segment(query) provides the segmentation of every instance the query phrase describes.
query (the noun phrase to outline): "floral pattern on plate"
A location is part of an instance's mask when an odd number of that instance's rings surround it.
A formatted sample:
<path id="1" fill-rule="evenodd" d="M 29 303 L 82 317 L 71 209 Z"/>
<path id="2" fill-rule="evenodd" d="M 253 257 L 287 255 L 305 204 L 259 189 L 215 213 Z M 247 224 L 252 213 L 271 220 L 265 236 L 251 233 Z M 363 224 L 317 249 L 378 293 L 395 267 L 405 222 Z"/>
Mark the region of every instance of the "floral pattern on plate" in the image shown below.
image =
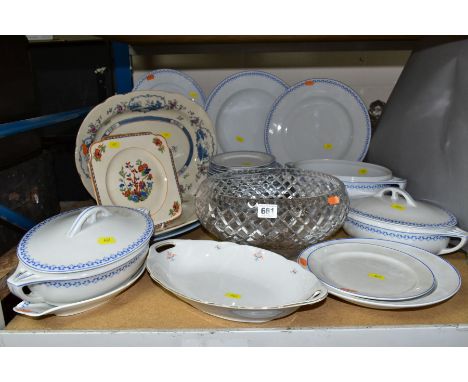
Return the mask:
<path id="1" fill-rule="evenodd" d="M 112 136 L 103 141 L 94 143 L 91 147 L 91 152 L 102 145 L 107 147 L 106 155 L 97 160 L 92 157 L 89 163 L 89 167 L 98 204 L 111 205 L 117 205 L 135 208 L 136 207 L 147 209 L 153 220 L 156 230 L 180 216 L 182 212 L 181 198 L 173 159 L 164 137 L 150 133 L 137 133 Z"/>
<path id="2" fill-rule="evenodd" d="M 89 148 L 110 124 L 118 118 L 125 119 L 125 115 L 133 113 L 146 114 L 156 111 L 173 111 L 184 117 L 188 121 L 190 129 L 194 132 L 196 140 L 196 154 L 199 161 L 195 178 L 197 183 L 205 178 L 208 163 L 211 156 L 216 153 L 217 144 L 212 124 L 206 112 L 198 105 L 182 95 L 160 91 L 140 91 L 111 97 L 103 103 L 94 108 L 88 115 L 83 122 L 78 133 L 76 141 L 75 162 L 83 183 L 89 192 L 93 194 L 87 163 L 89 156 Z M 190 190 L 192 194 L 197 190 L 192 186 Z M 135 133 L 143 132 L 136 129 Z"/>
<path id="3" fill-rule="evenodd" d="M 147 163 L 144 163 L 138 158 L 133 165 L 131 162 L 126 162 L 124 166 L 121 167 L 119 174 L 121 176 L 119 179 L 119 188 L 123 196 L 129 200 L 136 203 L 146 200 L 151 193 L 153 186 L 153 176 Z M 164 146 L 163 146 L 157 149 L 163 152 Z"/>

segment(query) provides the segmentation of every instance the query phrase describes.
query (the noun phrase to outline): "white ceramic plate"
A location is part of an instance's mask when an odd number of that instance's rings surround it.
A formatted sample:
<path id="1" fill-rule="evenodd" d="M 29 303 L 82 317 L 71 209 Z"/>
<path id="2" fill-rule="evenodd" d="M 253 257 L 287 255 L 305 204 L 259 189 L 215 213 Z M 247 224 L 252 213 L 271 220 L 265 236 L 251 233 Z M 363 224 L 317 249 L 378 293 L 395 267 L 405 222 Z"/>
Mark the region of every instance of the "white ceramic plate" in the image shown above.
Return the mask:
<path id="1" fill-rule="evenodd" d="M 457 270 L 448 262 L 442 258 L 422 249 L 408 245 L 386 240 L 376 239 L 342 239 L 323 243 L 332 245 L 337 242 L 345 241 L 349 243 L 359 243 L 405 251 L 414 257 L 424 262 L 431 270 L 436 281 L 436 285 L 433 291 L 418 298 L 410 300 L 398 301 L 383 301 L 361 298 L 337 291 L 329 291 L 329 293 L 344 300 L 361 306 L 378 309 L 395 309 L 418 308 L 434 305 L 447 300 L 457 293 L 461 285 L 461 277 Z M 304 256 L 309 248 L 299 256 L 298 261 L 304 268 L 307 268 L 307 262 Z"/>
<path id="2" fill-rule="evenodd" d="M 275 102 L 267 119 L 264 131 L 265 148 L 268 153 L 272 153 L 280 164 L 311 159 L 339 159 L 355 161 L 361 161 L 367 153 L 371 135 L 371 125 L 367 110 L 362 100 L 351 88 L 337 81 L 328 79 L 310 79 L 301 82 L 285 91 Z"/>
<path id="3" fill-rule="evenodd" d="M 317 159 L 313 160 L 305 160 L 291 163 L 287 163 L 287 166 L 297 168 L 316 171 L 326 173 L 335 176 L 345 182 L 376 182 L 390 180 L 392 177 L 392 172 L 387 168 L 373 164 L 362 162 L 328 159 Z"/>
<path id="4" fill-rule="evenodd" d="M 117 288 L 100 296 L 90 299 L 70 304 L 67 304 L 56 306 L 44 303 L 31 303 L 23 301 L 13 308 L 14 311 L 21 314 L 32 317 L 39 317 L 47 315 L 68 316 L 78 314 L 97 307 L 107 302 L 112 298 L 122 292 L 136 282 L 144 272 L 146 268 L 144 265 L 140 270 L 125 283 Z"/>
<path id="5" fill-rule="evenodd" d="M 237 151 L 233 152 L 229 152 L 216 155 L 212 157 L 210 165 L 214 170 L 226 170 L 230 168 L 260 167 L 264 167 L 272 164 L 276 160 L 272 155 L 265 153 L 261 152 L 247 151 Z"/>
<path id="6" fill-rule="evenodd" d="M 133 91 L 152 90 L 159 90 L 181 94 L 202 106 L 203 108 L 205 105 L 205 97 L 203 91 L 194 79 L 182 72 L 171 69 L 158 69 L 145 74 L 134 86 Z"/>
<path id="7" fill-rule="evenodd" d="M 136 208 L 144 208 L 148 210 L 156 227 L 179 217 L 181 213 L 181 201 L 174 164 L 169 147 L 163 136 L 147 133 L 112 136 L 108 139 L 91 144 L 89 166 L 97 203 L 107 205 L 115 205 Z"/>
<path id="8" fill-rule="evenodd" d="M 307 259 L 308 267 L 328 289 L 363 298 L 379 300 L 406 300 L 416 298 L 432 290 L 436 284 L 432 272 L 424 263 L 404 252 L 389 248 L 376 246 L 375 244 L 352 243 L 339 241 L 332 244 L 318 245 L 308 250 L 303 256 Z"/>
<path id="9" fill-rule="evenodd" d="M 165 288 L 193 306 L 207 313 L 230 320 L 253 322 L 263 322 L 289 314 L 303 305 L 309 305 L 325 299 L 327 293 L 326 288 L 310 273 L 305 271 L 297 264 L 275 253 L 254 247 L 227 242 L 219 242 L 207 240 L 169 240 L 152 245 L 147 260 L 147 268 L 151 277 Z"/>
<path id="10" fill-rule="evenodd" d="M 210 157 L 216 153 L 217 147 L 215 133 L 208 115 L 199 105 L 179 94 L 148 90 L 113 96 L 94 108 L 87 116 L 80 127 L 76 140 L 75 162 L 83 184 L 90 194 L 94 196 L 87 164 L 89 156 L 89 148 L 92 143 L 105 137 L 116 134 L 150 132 L 163 135 L 168 142 L 176 162 L 179 181 L 183 197 L 194 194 L 199 184 L 206 176 Z"/>
<path id="11" fill-rule="evenodd" d="M 219 146 L 218 152 L 224 152 L 244 150 L 251 151 L 264 151 L 263 132 L 266 118 L 276 98 L 284 92 L 287 86 L 281 79 L 271 74 L 260 71 L 244 71 L 228 77 L 218 84 L 209 96 L 206 105 L 207 112 L 215 125 Z"/>
<path id="12" fill-rule="evenodd" d="M 179 227 L 177 227 L 162 233 L 154 236 L 154 242 L 165 240 L 179 236 L 187 233 L 199 227 L 200 227 L 200 223 L 197 219 L 196 221 L 191 223 L 185 224 Z"/>

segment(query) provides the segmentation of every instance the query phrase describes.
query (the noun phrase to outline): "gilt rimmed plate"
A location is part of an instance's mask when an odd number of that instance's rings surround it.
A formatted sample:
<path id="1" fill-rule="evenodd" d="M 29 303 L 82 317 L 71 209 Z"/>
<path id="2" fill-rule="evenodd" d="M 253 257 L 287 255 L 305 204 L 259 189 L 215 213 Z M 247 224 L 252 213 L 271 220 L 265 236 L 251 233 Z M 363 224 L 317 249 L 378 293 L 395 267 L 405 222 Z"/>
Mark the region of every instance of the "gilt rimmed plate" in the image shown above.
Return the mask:
<path id="1" fill-rule="evenodd" d="M 93 143 L 90 148 L 90 156 L 89 167 L 92 178 L 97 204 L 125 206 L 135 208 L 143 208 L 149 211 L 156 227 L 179 217 L 181 213 L 181 201 L 173 159 L 166 141 L 162 136 L 149 133 L 139 133 L 113 136 L 107 139 Z"/>
<path id="2" fill-rule="evenodd" d="M 269 73 L 260 71 L 245 71 L 229 76 L 217 85 L 208 98 L 206 108 L 208 114 L 214 123 L 219 144 L 219 152 L 240 151 L 264 151 L 263 131 L 266 118 L 276 98 L 284 92 L 287 86 L 281 79 Z"/>
<path id="3" fill-rule="evenodd" d="M 433 254 L 425 250 L 409 245 L 387 240 L 377 239 L 342 239 L 328 242 L 326 242 L 331 244 L 344 240 L 349 243 L 356 243 L 371 244 L 404 251 L 425 263 L 430 268 L 434 275 L 436 282 L 435 288 L 429 293 L 415 299 L 400 301 L 383 301 L 361 298 L 344 293 L 333 291 L 329 291 L 330 294 L 357 305 L 370 308 L 392 310 L 421 308 L 441 303 L 453 297 L 459 290 L 461 286 L 461 276 L 455 267 L 441 257 Z M 307 268 L 307 262 L 303 257 L 307 252 L 308 248 L 300 256 L 298 260 L 302 266 Z"/>
<path id="4" fill-rule="evenodd" d="M 179 71 L 171 69 L 159 69 L 150 72 L 141 77 L 135 85 L 132 91 L 159 90 L 181 94 L 197 103 L 202 107 L 205 107 L 205 96 L 203 91 L 196 81 L 188 75 Z"/>
<path id="5" fill-rule="evenodd" d="M 154 91 L 148 90 L 113 96 L 91 110 L 81 125 L 76 139 L 75 158 L 75 163 L 83 184 L 90 194 L 94 195 L 87 163 L 89 156 L 89 148 L 92 143 L 106 136 L 130 131 L 134 133 L 149 132 L 159 132 L 168 139 L 171 147 L 176 147 L 180 144 L 190 147 L 188 135 L 183 130 L 187 130 L 192 139 L 194 135 L 192 163 L 180 175 L 183 195 L 193 195 L 196 191 L 198 185 L 206 176 L 210 157 L 215 154 L 217 145 L 214 130 L 208 115 L 200 106 L 182 95 L 160 91 Z M 187 155 L 181 155 L 182 165 L 186 164 Z M 176 152 L 175 158 L 179 158 Z M 182 171 L 183 167 L 177 170 Z M 179 135 L 182 140 L 178 140 Z M 166 118 L 162 120 L 157 118 Z"/>
<path id="6" fill-rule="evenodd" d="M 264 130 L 264 142 L 266 151 L 274 155 L 280 164 L 310 159 L 339 159 L 355 161 L 362 161 L 367 152 L 371 135 L 371 128 L 370 119 L 365 105 L 356 92 L 341 82 L 329 79 L 308 79 L 297 84 L 285 91 L 275 102 L 267 118 Z"/>
<path id="7" fill-rule="evenodd" d="M 324 243 L 308 248 L 300 254 L 300 263 L 306 264 L 309 269 L 329 290 L 339 294 L 374 300 L 395 301 L 408 300 L 417 298 L 432 291 L 436 285 L 434 276 L 430 268 L 420 260 L 401 250 L 369 243 L 357 242 L 351 242 L 347 240 L 339 240 L 331 242 Z"/>

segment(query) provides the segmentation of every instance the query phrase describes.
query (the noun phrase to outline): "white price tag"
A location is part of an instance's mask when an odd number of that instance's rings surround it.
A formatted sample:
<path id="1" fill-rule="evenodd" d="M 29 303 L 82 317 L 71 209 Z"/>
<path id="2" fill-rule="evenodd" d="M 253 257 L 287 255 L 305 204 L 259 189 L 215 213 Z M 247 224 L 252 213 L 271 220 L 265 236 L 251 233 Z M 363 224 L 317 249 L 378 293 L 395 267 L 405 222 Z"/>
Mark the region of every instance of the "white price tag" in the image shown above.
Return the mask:
<path id="1" fill-rule="evenodd" d="M 258 217 L 261 218 L 277 218 L 277 205 L 269 204 L 258 204 Z"/>

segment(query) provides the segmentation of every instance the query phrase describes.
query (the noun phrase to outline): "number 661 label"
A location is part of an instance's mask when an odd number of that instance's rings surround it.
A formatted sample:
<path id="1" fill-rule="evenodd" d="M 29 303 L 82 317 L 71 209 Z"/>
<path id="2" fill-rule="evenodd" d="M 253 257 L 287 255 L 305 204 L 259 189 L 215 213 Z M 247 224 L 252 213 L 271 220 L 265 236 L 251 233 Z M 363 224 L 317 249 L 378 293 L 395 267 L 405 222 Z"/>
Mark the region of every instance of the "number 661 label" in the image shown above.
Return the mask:
<path id="1" fill-rule="evenodd" d="M 258 217 L 261 218 L 277 218 L 277 205 L 269 204 L 258 204 Z"/>

